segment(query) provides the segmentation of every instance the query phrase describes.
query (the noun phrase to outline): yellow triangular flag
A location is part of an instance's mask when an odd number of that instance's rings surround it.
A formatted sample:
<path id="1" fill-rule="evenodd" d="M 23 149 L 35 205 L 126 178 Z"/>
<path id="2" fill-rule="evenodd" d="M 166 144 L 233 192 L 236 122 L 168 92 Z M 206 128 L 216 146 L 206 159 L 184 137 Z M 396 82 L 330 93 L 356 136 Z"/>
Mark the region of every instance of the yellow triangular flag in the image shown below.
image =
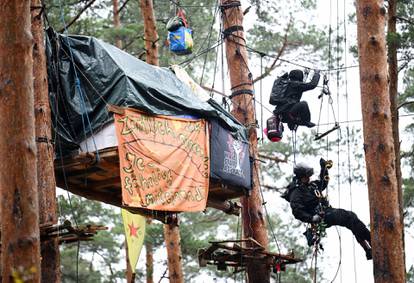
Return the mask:
<path id="1" fill-rule="evenodd" d="M 131 266 L 131 270 L 135 273 L 135 268 L 138 261 L 139 257 L 143 244 L 145 233 L 145 217 L 137 214 L 133 214 L 125 209 L 121 209 L 123 220 L 126 239 L 127 240 L 129 261 Z"/>

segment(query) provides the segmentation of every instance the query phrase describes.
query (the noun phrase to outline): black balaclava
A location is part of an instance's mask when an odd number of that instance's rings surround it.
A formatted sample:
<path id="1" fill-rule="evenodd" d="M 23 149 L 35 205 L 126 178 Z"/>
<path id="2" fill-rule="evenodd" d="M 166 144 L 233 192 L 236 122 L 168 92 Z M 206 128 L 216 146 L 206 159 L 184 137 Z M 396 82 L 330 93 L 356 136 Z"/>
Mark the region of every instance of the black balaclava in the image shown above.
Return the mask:
<path id="1" fill-rule="evenodd" d="M 295 69 L 295 70 L 290 71 L 289 75 L 289 79 L 293 81 L 301 81 L 302 83 L 303 79 L 303 76 L 304 78 L 303 72 L 300 70 Z"/>

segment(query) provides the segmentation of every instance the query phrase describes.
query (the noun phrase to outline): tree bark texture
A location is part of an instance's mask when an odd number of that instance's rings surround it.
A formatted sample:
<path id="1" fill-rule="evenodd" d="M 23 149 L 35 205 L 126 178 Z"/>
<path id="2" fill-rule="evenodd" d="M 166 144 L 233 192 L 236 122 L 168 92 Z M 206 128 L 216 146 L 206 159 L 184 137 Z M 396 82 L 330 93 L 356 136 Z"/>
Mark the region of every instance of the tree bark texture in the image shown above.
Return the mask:
<path id="1" fill-rule="evenodd" d="M 122 41 L 120 38 L 119 34 L 119 30 L 121 26 L 120 22 L 119 9 L 119 5 L 118 0 L 113 0 L 113 21 L 114 27 L 116 30 L 117 31 L 115 43 L 116 47 L 121 48 L 122 48 Z"/>
<path id="2" fill-rule="evenodd" d="M 176 226 L 165 224 L 164 227 L 164 238 L 167 249 L 168 259 L 168 266 L 170 282 L 175 283 L 179 283 L 183 282 L 183 274 L 181 260 L 181 250 L 179 228 Z M 156 28 L 155 19 L 152 0 L 140 0 L 141 13 L 144 20 L 144 37 L 146 53 L 146 63 L 157 66 L 159 65 L 158 54 L 158 43 L 157 45 L 158 36 Z M 148 259 L 148 253 L 147 255 L 147 261 Z"/>
<path id="3" fill-rule="evenodd" d="M 33 50 L 33 71 L 35 127 L 37 151 L 37 174 L 38 186 L 39 208 L 39 224 L 57 224 L 56 203 L 56 188 L 53 159 L 54 149 L 51 142 L 51 114 L 48 96 L 48 88 L 44 39 L 44 32 L 42 12 L 42 4 L 40 0 L 31 0 L 32 9 L 31 14 L 31 27 L 34 41 Z M 42 269 L 41 281 L 46 283 L 51 282 L 60 282 L 60 262 L 58 238 L 41 242 L 41 271 Z"/>
<path id="4" fill-rule="evenodd" d="M 144 36 L 146 55 L 146 62 L 149 64 L 159 66 L 158 49 L 158 34 L 157 32 L 152 0 L 140 0 L 140 5 L 142 16 L 144 20 Z"/>
<path id="5" fill-rule="evenodd" d="M 146 253 L 146 283 L 154 283 L 153 278 L 153 271 L 154 266 L 153 261 L 153 244 L 149 241 L 145 243 Z"/>
<path id="6" fill-rule="evenodd" d="M 405 282 L 405 275 L 404 256 L 402 239 L 403 227 L 400 220 L 401 219 L 398 196 L 398 188 L 395 170 L 395 153 L 394 148 L 388 84 L 387 59 L 385 37 L 385 17 L 386 11 L 383 5 L 383 1 L 377 0 L 358 0 L 357 6 L 358 49 L 359 55 L 362 112 L 363 120 L 364 147 L 365 153 L 370 206 L 371 234 L 373 251 L 374 277 L 376 283 L 394 282 L 399 283 Z"/>
<path id="7" fill-rule="evenodd" d="M 241 197 L 244 238 L 252 237 L 264 247 L 268 249 L 268 238 L 265 219 L 262 206 L 263 201 L 260 194 L 260 188 L 257 158 L 258 158 L 256 124 L 254 113 L 255 112 L 252 93 L 253 89 L 252 75 L 249 70 L 248 65 L 248 59 L 242 27 L 243 23 L 243 13 L 240 6 L 233 7 L 234 1 L 230 0 L 221 0 L 221 4 L 224 9 L 222 15 L 224 31 L 228 30 L 233 27 L 233 31 L 229 35 L 225 32 L 226 53 L 230 76 L 232 92 L 234 96 L 232 100 L 233 107 L 232 114 L 249 129 L 250 155 L 253 159 L 253 186 L 250 197 Z M 267 265 L 256 263 L 247 267 L 248 278 L 248 282 L 270 282 L 270 270 Z"/>
<path id="8" fill-rule="evenodd" d="M 15 282 L 20 279 L 26 282 L 40 282 L 40 251 L 36 159 L 35 126 L 33 89 L 33 68 L 32 51 L 33 39 L 31 34 L 30 1 L 14 0 L 1 0 L 0 5 L 0 128 L 0 154 L 1 158 L 0 167 L 0 195 L 1 250 L 2 283 Z"/>
<path id="9" fill-rule="evenodd" d="M 397 0 L 388 0 L 388 34 L 391 38 L 388 42 L 388 61 L 389 83 L 389 91 L 391 115 L 393 136 L 395 157 L 395 167 L 397 182 L 399 207 L 400 211 L 400 222 L 403 228 L 404 226 L 403 201 L 401 165 L 400 148 L 399 126 L 398 105 L 398 60 L 397 55 L 398 43 L 395 36 L 397 33 L 396 26 Z M 404 240 L 404 228 L 402 231 L 402 239 L 403 247 L 405 247 Z M 403 249 L 404 255 L 403 259 L 405 264 L 405 249 Z"/>
<path id="10" fill-rule="evenodd" d="M 183 283 L 184 281 L 182 269 L 181 256 L 181 249 L 180 238 L 179 227 L 175 225 L 170 225 L 166 224 L 164 227 L 164 235 L 167 251 L 168 258 L 168 262 L 169 282 L 172 283 Z"/>

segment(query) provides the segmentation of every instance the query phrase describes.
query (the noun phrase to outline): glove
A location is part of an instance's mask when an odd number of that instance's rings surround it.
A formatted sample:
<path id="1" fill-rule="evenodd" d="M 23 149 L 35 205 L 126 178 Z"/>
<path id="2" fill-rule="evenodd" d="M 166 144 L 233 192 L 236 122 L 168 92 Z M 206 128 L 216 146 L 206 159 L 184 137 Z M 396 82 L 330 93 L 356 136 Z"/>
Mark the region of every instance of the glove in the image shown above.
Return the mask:
<path id="1" fill-rule="evenodd" d="M 320 164 L 321 168 L 324 168 L 326 165 L 326 160 L 322 158 L 320 158 Z"/>
<path id="2" fill-rule="evenodd" d="M 332 168 L 333 164 L 332 160 L 328 160 L 326 161 L 325 159 L 321 158 L 320 161 L 320 165 L 323 170 L 324 168 L 328 169 Z"/>
<path id="3" fill-rule="evenodd" d="M 321 216 L 320 216 L 317 214 L 316 214 L 312 216 L 312 223 L 317 223 L 321 222 L 322 219 Z"/>

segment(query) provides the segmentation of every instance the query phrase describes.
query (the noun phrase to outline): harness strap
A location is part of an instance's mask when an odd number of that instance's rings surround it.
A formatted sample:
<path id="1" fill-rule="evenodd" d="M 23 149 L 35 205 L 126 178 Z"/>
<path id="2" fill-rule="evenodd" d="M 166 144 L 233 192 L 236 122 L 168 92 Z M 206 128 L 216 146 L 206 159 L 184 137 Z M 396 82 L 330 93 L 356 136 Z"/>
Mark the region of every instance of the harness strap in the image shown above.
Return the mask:
<path id="1" fill-rule="evenodd" d="M 235 32 L 240 31 L 244 31 L 244 30 L 243 26 L 233 25 L 235 26 L 228 27 L 227 29 L 223 30 L 222 35 L 223 33 L 223 39 L 225 39 L 229 36 L 233 34 Z"/>
<path id="2" fill-rule="evenodd" d="M 232 93 L 229 97 L 231 100 L 234 97 L 238 96 L 242 94 L 247 94 L 253 96 L 254 94 L 253 90 L 247 89 L 239 89 L 241 90 L 237 90 L 233 92 Z"/>
<path id="3" fill-rule="evenodd" d="M 241 2 L 239 1 L 231 1 L 231 2 L 221 5 L 220 6 L 221 11 L 223 12 L 228 9 L 232 8 L 239 7 L 241 6 Z"/>

